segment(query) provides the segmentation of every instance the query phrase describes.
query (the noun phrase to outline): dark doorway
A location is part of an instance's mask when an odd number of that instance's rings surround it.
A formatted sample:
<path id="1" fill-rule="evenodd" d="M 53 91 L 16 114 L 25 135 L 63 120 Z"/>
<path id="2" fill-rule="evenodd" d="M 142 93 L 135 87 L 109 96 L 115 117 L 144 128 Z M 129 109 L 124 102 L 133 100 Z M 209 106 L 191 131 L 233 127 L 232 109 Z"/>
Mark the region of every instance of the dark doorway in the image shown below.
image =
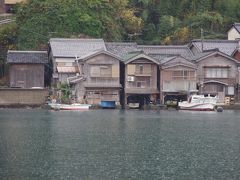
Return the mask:
<path id="1" fill-rule="evenodd" d="M 132 103 L 139 103 L 139 108 L 143 108 L 145 104 L 146 105 L 149 105 L 151 102 L 150 95 L 142 94 L 144 95 L 129 95 L 127 99 L 127 104 Z"/>

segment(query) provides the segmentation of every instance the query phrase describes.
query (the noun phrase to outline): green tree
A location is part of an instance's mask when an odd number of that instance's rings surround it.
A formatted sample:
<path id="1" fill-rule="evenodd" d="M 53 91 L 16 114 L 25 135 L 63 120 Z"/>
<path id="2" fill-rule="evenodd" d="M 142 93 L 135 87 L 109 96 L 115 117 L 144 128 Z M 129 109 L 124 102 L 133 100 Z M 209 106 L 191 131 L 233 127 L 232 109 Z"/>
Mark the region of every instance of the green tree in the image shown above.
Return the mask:
<path id="1" fill-rule="evenodd" d="M 27 4 L 20 4 L 17 10 L 17 23 L 19 27 L 19 38 L 21 49 L 30 49 L 28 48 L 40 49 L 48 40 L 53 34 L 57 37 L 78 37 L 83 34 L 90 37 L 99 38 L 104 38 L 107 40 L 123 40 L 123 37 L 130 33 L 136 33 L 141 31 L 142 25 L 142 21 L 140 17 L 135 16 L 135 9 L 128 7 L 128 0 L 117 1 L 103 0 L 55 0 L 57 1 L 49 0 L 43 0 L 39 1 L 33 0 L 29 0 Z"/>

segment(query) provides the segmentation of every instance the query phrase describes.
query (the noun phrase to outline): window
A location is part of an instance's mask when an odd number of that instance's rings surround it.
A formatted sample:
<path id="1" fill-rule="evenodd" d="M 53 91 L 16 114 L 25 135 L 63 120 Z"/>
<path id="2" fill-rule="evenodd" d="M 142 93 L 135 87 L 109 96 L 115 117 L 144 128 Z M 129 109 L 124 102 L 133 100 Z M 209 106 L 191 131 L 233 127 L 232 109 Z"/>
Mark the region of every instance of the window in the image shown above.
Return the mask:
<path id="1" fill-rule="evenodd" d="M 175 80 L 181 80 L 194 79 L 195 77 L 195 71 L 185 70 L 176 70 L 172 72 L 172 79 Z"/>
<path id="2" fill-rule="evenodd" d="M 92 77 L 111 77 L 112 75 L 112 67 L 110 66 L 92 66 L 90 69 L 91 78 Z"/>
<path id="3" fill-rule="evenodd" d="M 135 72 L 135 74 L 141 74 L 150 75 L 151 73 L 151 64 L 138 64 L 134 67 L 136 67 Z"/>
<path id="4" fill-rule="evenodd" d="M 139 65 L 139 73 L 142 74 L 143 74 L 143 65 Z"/>
<path id="5" fill-rule="evenodd" d="M 134 81 L 128 81 L 127 83 L 127 87 L 136 88 L 145 88 L 150 87 L 150 77 L 136 77 L 135 76 Z"/>
<path id="6" fill-rule="evenodd" d="M 141 82 L 137 82 L 137 87 L 141 87 Z"/>
<path id="7" fill-rule="evenodd" d="M 205 77 L 208 78 L 227 78 L 228 76 L 228 69 L 226 68 L 206 68 L 205 73 Z"/>
<path id="8" fill-rule="evenodd" d="M 111 77 L 112 73 L 112 68 L 109 66 L 100 66 L 100 73 L 101 77 Z"/>

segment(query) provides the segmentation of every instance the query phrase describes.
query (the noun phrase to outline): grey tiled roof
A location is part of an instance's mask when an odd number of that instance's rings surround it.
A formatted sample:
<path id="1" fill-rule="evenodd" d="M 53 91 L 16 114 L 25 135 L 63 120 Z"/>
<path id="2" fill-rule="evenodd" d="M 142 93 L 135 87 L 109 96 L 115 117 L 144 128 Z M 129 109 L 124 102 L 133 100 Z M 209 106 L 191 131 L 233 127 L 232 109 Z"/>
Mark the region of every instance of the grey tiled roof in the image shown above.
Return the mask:
<path id="1" fill-rule="evenodd" d="M 203 40 L 203 50 L 218 49 L 222 52 L 230 56 L 232 56 L 231 55 L 238 45 L 238 41 L 236 40 L 207 40 Z M 191 43 L 191 45 L 195 46 L 198 50 L 200 53 L 202 50 L 202 40 L 198 39 L 200 40 L 193 40 Z"/>
<path id="2" fill-rule="evenodd" d="M 210 50 L 198 53 L 190 60 L 195 61 L 196 61 L 201 58 L 209 55 L 215 52 L 219 52 L 219 50 L 217 49 L 212 49 L 214 50 Z"/>
<path id="3" fill-rule="evenodd" d="M 173 55 L 165 54 L 167 55 L 155 54 L 148 54 L 149 56 L 157 60 L 161 63 L 163 59 L 170 59 L 177 56 L 179 55 Z"/>
<path id="4" fill-rule="evenodd" d="M 9 50 L 7 56 L 7 63 L 21 63 L 42 64 L 48 63 L 48 56 L 46 51 L 13 51 Z"/>
<path id="5" fill-rule="evenodd" d="M 163 67 L 164 66 L 169 66 L 179 64 L 177 63 L 188 65 L 194 67 L 196 67 L 196 64 L 191 61 L 184 58 L 180 56 L 176 56 L 172 58 L 164 58 L 161 63 Z"/>
<path id="6" fill-rule="evenodd" d="M 138 45 L 138 48 L 143 50 L 145 53 L 150 55 L 154 55 L 160 59 L 165 57 L 181 55 L 183 57 L 188 58 L 186 59 L 191 59 L 193 57 L 193 53 L 191 51 L 188 46 L 185 45 L 181 46 L 174 46 L 176 45 L 168 46 L 164 46 L 146 45 Z"/>
<path id="7" fill-rule="evenodd" d="M 54 57 L 80 57 L 90 53 L 94 51 L 101 50 L 106 50 L 105 44 L 103 39 L 67 39 L 55 38 L 51 38 L 50 40 L 50 44 L 52 51 Z"/>
<path id="8" fill-rule="evenodd" d="M 107 50 L 116 55 L 120 57 L 125 57 L 129 52 L 133 52 L 140 51 L 140 48 L 139 50 L 136 43 L 129 43 L 113 42 L 105 42 Z"/>
<path id="9" fill-rule="evenodd" d="M 174 59 L 179 56 L 173 56 L 171 57 L 166 57 L 160 60 L 160 64 L 164 64 L 172 60 L 173 59 Z"/>

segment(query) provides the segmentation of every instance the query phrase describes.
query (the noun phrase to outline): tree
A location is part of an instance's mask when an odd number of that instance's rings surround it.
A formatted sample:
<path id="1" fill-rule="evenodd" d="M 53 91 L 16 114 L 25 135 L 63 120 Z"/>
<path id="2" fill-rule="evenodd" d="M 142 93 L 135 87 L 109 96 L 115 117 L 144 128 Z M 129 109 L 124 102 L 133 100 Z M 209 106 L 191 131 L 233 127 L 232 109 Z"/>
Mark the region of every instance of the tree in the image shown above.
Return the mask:
<path id="1" fill-rule="evenodd" d="M 17 27 L 15 23 L 10 23 L 12 24 L 5 25 L 1 27 L 0 28 L 0 78 L 4 76 L 6 74 L 7 66 L 6 62 L 7 52 L 10 48 L 10 50 L 14 50 L 17 49 L 17 38 L 18 34 Z"/>
<path id="2" fill-rule="evenodd" d="M 77 37 L 81 34 L 96 38 L 104 38 L 108 40 L 123 40 L 124 36 L 129 33 L 136 33 L 141 31 L 142 25 L 142 21 L 140 17 L 135 16 L 135 10 L 128 7 L 128 0 L 117 1 L 97 0 L 82 0 L 81 2 L 77 0 L 43 0 L 39 1 L 33 0 L 29 0 L 27 4 L 20 4 L 17 9 L 17 23 L 19 27 L 19 39 L 21 43 L 21 49 L 39 49 L 42 45 L 46 43 L 51 36 L 53 31 L 55 37 Z"/>

